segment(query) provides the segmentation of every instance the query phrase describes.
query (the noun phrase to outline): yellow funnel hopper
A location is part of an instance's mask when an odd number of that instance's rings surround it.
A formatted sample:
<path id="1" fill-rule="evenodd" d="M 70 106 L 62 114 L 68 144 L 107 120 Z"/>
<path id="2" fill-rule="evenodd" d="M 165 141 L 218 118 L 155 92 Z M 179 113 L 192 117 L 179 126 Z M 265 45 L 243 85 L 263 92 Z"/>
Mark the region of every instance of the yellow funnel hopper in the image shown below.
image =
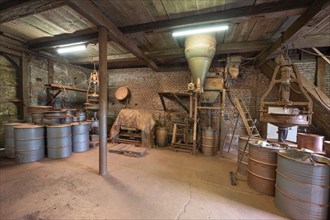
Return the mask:
<path id="1" fill-rule="evenodd" d="M 189 64 L 189 68 L 192 74 L 194 83 L 196 87 L 196 92 L 203 92 L 203 86 L 206 75 L 209 70 L 211 63 L 215 53 L 216 47 L 216 41 L 215 34 L 202 34 L 198 35 L 194 35 L 186 38 L 185 45 L 185 55 Z"/>

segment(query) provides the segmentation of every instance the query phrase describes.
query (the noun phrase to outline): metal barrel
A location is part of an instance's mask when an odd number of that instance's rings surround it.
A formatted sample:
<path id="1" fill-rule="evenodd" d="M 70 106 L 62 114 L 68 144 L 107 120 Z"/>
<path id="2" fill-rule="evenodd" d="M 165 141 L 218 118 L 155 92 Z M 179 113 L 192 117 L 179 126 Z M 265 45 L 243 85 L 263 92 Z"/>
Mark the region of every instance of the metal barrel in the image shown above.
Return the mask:
<path id="1" fill-rule="evenodd" d="M 323 146 L 324 136 L 319 136 L 321 135 L 302 133 L 298 133 L 297 136 L 297 142 L 298 148 L 305 148 L 313 151 L 318 153 L 322 153 L 323 149 Z"/>
<path id="2" fill-rule="evenodd" d="M 71 127 L 71 123 L 70 125 L 66 124 L 63 124 L 59 125 L 48 125 L 47 128 L 47 154 L 48 158 L 54 159 L 63 158 L 70 156 L 72 152 L 72 142 Z"/>
<path id="3" fill-rule="evenodd" d="M 241 136 L 239 137 L 238 146 L 238 153 L 237 162 L 237 166 L 239 166 L 238 173 L 239 173 L 244 176 L 248 175 L 247 174 L 247 172 L 249 153 L 249 145 L 248 143 L 244 154 L 244 155 L 243 154 L 245 146 L 247 142 L 249 137 L 247 136 Z M 256 144 L 258 140 L 263 140 L 260 138 L 251 137 L 249 141 L 249 143 L 251 143 Z M 241 160 L 242 155 L 243 155 L 243 157 L 241 162 L 239 165 L 240 158 Z"/>
<path id="4" fill-rule="evenodd" d="M 43 114 L 41 113 L 33 113 L 31 114 L 32 118 L 32 123 L 40 125 L 42 124 Z"/>
<path id="5" fill-rule="evenodd" d="M 72 123 L 72 142 L 73 152 L 83 152 L 89 150 L 89 132 L 91 123 L 87 122 L 81 122 L 79 123 Z"/>
<path id="6" fill-rule="evenodd" d="M 156 142 L 158 147 L 163 147 L 167 146 L 168 142 L 168 134 L 167 129 L 166 127 L 158 126 L 157 125 L 156 132 Z"/>
<path id="7" fill-rule="evenodd" d="M 276 178 L 277 156 L 277 152 L 281 148 L 272 146 L 266 147 L 261 147 L 258 145 L 249 143 L 249 155 L 247 181 L 248 185 L 253 189 L 261 193 L 272 196 L 275 195 L 275 182 Z"/>
<path id="8" fill-rule="evenodd" d="M 15 149 L 14 132 L 14 126 L 23 125 L 25 124 L 23 123 L 7 123 L 9 124 L 4 124 L 4 141 L 5 155 L 9 158 L 15 158 Z"/>
<path id="9" fill-rule="evenodd" d="M 15 156 L 16 162 L 21 163 L 25 163 L 37 161 L 42 159 L 45 157 L 45 153 L 44 130 L 44 126 L 25 124 L 27 125 L 22 125 L 14 126 L 15 146 Z"/>
<path id="10" fill-rule="evenodd" d="M 276 182 L 275 204 L 278 209 L 291 219 L 329 219 L 330 172 L 330 166 L 328 165 L 314 162 L 309 159 L 310 155 L 308 153 L 295 150 L 289 150 L 291 151 L 278 152 L 278 162 Z"/>
<path id="11" fill-rule="evenodd" d="M 215 142 L 215 129 L 209 128 L 204 128 L 202 131 L 202 151 L 204 155 L 209 156 L 213 156 L 217 154 L 218 149 Z"/>

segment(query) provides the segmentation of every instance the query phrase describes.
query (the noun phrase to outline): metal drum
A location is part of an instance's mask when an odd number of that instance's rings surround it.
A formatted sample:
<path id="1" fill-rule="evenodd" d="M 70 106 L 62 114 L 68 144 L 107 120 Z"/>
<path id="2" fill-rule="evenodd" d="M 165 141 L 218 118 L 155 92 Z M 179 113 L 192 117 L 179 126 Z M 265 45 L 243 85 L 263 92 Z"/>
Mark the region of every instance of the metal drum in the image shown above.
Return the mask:
<path id="1" fill-rule="evenodd" d="M 204 128 L 202 132 L 202 151 L 204 155 L 209 156 L 213 156 L 217 154 L 217 147 L 215 143 L 215 129 L 208 128 Z"/>
<path id="2" fill-rule="evenodd" d="M 247 146 L 244 155 L 243 154 L 245 146 L 247 142 L 248 138 L 248 136 L 241 136 L 239 137 L 238 146 L 238 151 L 237 166 L 239 166 L 238 172 L 239 173 L 244 176 L 248 175 L 247 174 L 247 170 L 249 154 L 249 144 Z M 258 140 L 263 140 L 260 138 L 251 137 L 249 143 L 250 143 L 256 144 Z M 239 164 L 240 158 L 241 160 L 242 155 L 243 155 L 242 161 L 241 161 L 240 166 Z"/>
<path id="3" fill-rule="evenodd" d="M 83 152 L 88 150 L 89 148 L 89 137 L 90 123 L 88 122 L 81 122 L 79 123 L 72 123 L 72 136 L 73 144 L 72 142 L 73 152 Z"/>
<path id="4" fill-rule="evenodd" d="M 276 182 L 275 204 L 278 209 L 291 219 L 329 219 L 329 204 L 330 182 L 330 166 L 328 165 L 314 162 L 309 159 L 310 155 L 309 153 L 293 150 L 283 152 L 278 152 L 278 162 Z"/>
<path id="5" fill-rule="evenodd" d="M 5 155 L 9 158 L 15 158 L 15 149 L 14 132 L 14 126 L 23 125 L 25 125 L 22 123 L 11 123 L 7 124 L 4 124 L 4 141 Z"/>
<path id="6" fill-rule="evenodd" d="M 277 152 L 281 149 L 278 147 L 274 147 L 271 145 L 266 147 L 262 147 L 258 145 L 249 143 L 249 155 L 247 181 L 248 185 L 253 189 L 259 192 L 264 194 L 273 196 L 275 193 L 276 167 L 277 167 Z"/>
<path id="7" fill-rule="evenodd" d="M 48 125 L 47 128 L 47 152 L 48 158 L 54 159 L 63 158 L 70 156 L 72 152 L 72 142 L 71 129 L 71 125 L 63 124 L 59 125 Z"/>
<path id="8" fill-rule="evenodd" d="M 33 113 L 31 114 L 32 118 L 32 123 L 40 125 L 42 124 L 43 114 L 41 113 Z"/>
<path id="9" fill-rule="evenodd" d="M 156 131 L 156 140 L 157 146 L 162 147 L 163 147 L 167 146 L 168 142 L 168 133 L 166 127 L 157 126 Z"/>
<path id="10" fill-rule="evenodd" d="M 298 147 L 299 149 L 303 148 L 311 150 L 318 153 L 322 153 L 323 149 L 323 146 L 324 136 L 321 136 L 313 134 L 302 133 L 298 133 L 297 136 L 297 141 Z"/>
<path id="11" fill-rule="evenodd" d="M 45 156 L 45 151 L 44 130 L 44 126 L 26 124 L 24 125 L 20 124 L 22 125 L 14 126 L 15 146 L 15 156 L 16 162 L 21 163 L 25 163 L 37 161 L 43 159 Z"/>

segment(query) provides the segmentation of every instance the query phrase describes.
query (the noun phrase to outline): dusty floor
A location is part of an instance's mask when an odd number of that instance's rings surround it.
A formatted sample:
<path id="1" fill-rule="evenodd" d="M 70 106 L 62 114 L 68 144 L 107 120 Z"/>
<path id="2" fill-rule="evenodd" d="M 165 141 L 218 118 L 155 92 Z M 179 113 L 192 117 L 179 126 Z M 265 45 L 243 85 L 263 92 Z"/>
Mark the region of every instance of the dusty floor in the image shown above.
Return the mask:
<path id="1" fill-rule="evenodd" d="M 108 153 L 108 166 L 109 174 L 104 177 L 98 176 L 98 148 L 83 153 L 75 153 L 70 158 L 55 160 L 45 159 L 41 161 L 27 164 L 16 164 L 11 160 L 0 158 L 0 219 L 95 219 L 99 218 L 132 219 L 268 219 L 281 219 L 285 217 L 274 207 L 274 197 L 262 195 L 249 188 L 241 176 L 238 186 L 230 186 L 229 170 L 235 171 L 236 165 L 232 155 L 226 155 L 227 158 L 194 156 L 187 153 L 178 153 L 165 149 L 151 149 L 144 158 L 133 158 L 116 154 Z"/>

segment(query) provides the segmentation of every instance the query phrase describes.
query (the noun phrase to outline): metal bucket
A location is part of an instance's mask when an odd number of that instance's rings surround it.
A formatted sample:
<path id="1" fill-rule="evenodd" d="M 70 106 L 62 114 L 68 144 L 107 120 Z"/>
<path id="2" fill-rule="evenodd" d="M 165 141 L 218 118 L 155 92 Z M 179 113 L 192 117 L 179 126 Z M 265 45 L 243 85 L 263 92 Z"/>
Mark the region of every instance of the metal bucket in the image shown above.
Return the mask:
<path id="1" fill-rule="evenodd" d="M 284 152 L 278 152 L 278 162 L 276 182 L 275 204 L 277 208 L 290 218 L 295 219 L 328 219 L 329 209 L 330 178 L 330 166 L 323 164 L 311 162 L 309 159 L 310 154 L 295 150 Z"/>
<path id="2" fill-rule="evenodd" d="M 48 125 L 47 128 L 47 154 L 48 158 L 54 159 L 63 158 L 70 156 L 72 152 L 72 142 L 71 129 L 71 125 L 68 125 L 64 124 L 62 125 Z"/>
<path id="3" fill-rule="evenodd" d="M 40 125 L 42 124 L 43 114 L 41 113 L 33 113 L 31 114 L 32 118 L 32 123 Z"/>
<path id="4" fill-rule="evenodd" d="M 156 131 L 156 142 L 158 147 L 163 147 L 167 146 L 168 142 L 168 133 L 166 127 L 157 126 Z"/>
<path id="5" fill-rule="evenodd" d="M 239 137 L 238 146 L 238 151 L 237 166 L 239 166 L 238 172 L 239 173 L 244 176 L 248 175 L 247 174 L 247 172 L 249 153 L 249 144 L 247 146 L 244 155 L 243 154 L 245 146 L 247 142 L 248 138 L 248 136 L 241 136 Z M 260 138 L 251 137 L 249 143 L 255 144 L 256 144 L 258 140 L 263 140 Z M 241 161 L 240 166 L 239 164 L 240 158 L 241 160 L 242 155 L 243 155 L 242 161 Z"/>
<path id="6" fill-rule="evenodd" d="M 324 148 L 324 149 L 326 156 L 330 158 L 330 141 L 324 141 L 324 146 L 323 144 Z"/>
<path id="7" fill-rule="evenodd" d="M 249 155 L 247 181 L 248 185 L 253 189 L 259 192 L 264 194 L 273 196 L 275 193 L 276 167 L 277 167 L 277 152 L 281 149 L 278 147 L 271 147 L 273 146 L 265 147 L 261 147 L 258 145 L 249 143 Z"/>
<path id="8" fill-rule="evenodd" d="M 37 161 L 43 159 L 45 156 L 45 151 L 44 132 L 44 128 L 43 126 L 35 125 L 30 125 L 28 124 L 24 125 L 20 124 L 22 125 L 14 126 L 15 146 L 15 156 L 16 162 L 21 163 L 25 163 Z"/>
<path id="9" fill-rule="evenodd" d="M 209 156 L 213 156 L 217 154 L 218 149 L 215 142 L 215 129 L 208 128 L 204 128 L 202 132 L 202 151 L 204 155 Z"/>
<path id="10" fill-rule="evenodd" d="M 14 132 L 14 126 L 25 125 L 22 123 L 10 123 L 8 124 L 4 124 L 4 141 L 5 155 L 9 158 L 15 158 L 15 149 Z"/>
<path id="11" fill-rule="evenodd" d="M 324 136 L 319 136 L 319 135 L 303 133 L 298 133 L 297 136 L 297 144 L 299 149 L 303 148 L 311 150 L 318 153 L 322 153 L 323 149 L 323 146 Z"/>
<path id="12" fill-rule="evenodd" d="M 83 152 L 89 150 L 89 137 L 90 123 L 88 122 L 81 122 L 79 123 L 72 123 L 72 142 L 73 152 Z"/>

